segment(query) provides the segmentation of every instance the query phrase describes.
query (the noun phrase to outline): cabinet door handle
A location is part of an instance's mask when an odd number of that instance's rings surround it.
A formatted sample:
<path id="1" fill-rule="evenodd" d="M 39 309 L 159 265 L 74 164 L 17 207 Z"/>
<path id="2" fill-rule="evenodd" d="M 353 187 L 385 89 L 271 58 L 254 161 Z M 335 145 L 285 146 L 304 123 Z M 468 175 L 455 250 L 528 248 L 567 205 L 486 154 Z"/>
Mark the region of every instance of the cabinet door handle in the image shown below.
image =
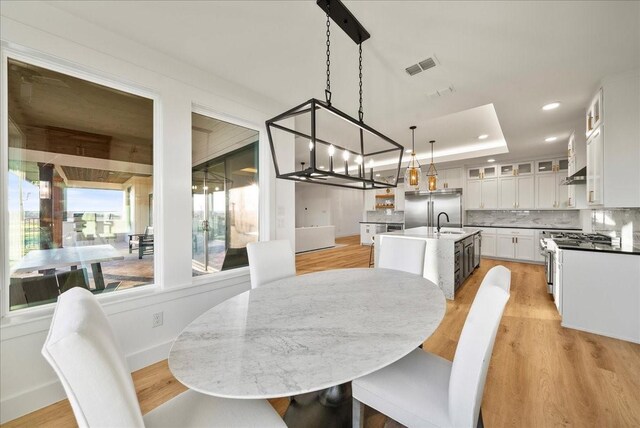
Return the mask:
<path id="1" fill-rule="evenodd" d="M 516 236 L 515 240 L 516 244 L 518 243 L 518 239 Z"/>
<path id="2" fill-rule="evenodd" d="M 589 191 L 589 202 L 593 202 L 593 195 L 594 191 Z"/>

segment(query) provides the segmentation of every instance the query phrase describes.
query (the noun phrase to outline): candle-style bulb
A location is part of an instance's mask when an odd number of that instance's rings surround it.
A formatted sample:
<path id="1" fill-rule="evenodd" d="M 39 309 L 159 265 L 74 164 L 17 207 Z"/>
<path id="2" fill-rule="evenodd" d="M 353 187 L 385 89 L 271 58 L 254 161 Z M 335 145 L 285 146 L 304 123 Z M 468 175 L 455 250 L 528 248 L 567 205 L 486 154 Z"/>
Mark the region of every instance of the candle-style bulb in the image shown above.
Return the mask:
<path id="1" fill-rule="evenodd" d="M 344 150 L 343 153 L 343 158 L 346 162 L 348 160 L 350 155 L 348 151 L 346 150 Z"/>
<path id="2" fill-rule="evenodd" d="M 330 157 L 334 157 L 333 156 L 335 152 L 335 147 L 332 145 L 330 145 L 328 149 L 328 153 Z"/>
<path id="3" fill-rule="evenodd" d="M 309 146 L 309 151 L 312 151 L 314 146 L 313 142 L 311 141 L 309 141 L 308 148 Z"/>

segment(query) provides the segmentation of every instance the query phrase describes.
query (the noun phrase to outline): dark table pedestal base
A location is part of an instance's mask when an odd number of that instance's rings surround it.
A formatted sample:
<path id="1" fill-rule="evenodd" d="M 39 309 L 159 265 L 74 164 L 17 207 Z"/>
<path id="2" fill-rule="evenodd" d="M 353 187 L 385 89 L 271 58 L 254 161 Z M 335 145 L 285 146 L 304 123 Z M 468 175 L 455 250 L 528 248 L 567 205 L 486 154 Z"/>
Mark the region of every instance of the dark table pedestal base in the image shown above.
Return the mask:
<path id="1" fill-rule="evenodd" d="M 352 425 L 352 406 L 351 383 L 347 383 L 336 386 L 324 390 L 292 397 L 291 402 L 284 416 L 284 420 L 289 428 L 350 428 Z"/>

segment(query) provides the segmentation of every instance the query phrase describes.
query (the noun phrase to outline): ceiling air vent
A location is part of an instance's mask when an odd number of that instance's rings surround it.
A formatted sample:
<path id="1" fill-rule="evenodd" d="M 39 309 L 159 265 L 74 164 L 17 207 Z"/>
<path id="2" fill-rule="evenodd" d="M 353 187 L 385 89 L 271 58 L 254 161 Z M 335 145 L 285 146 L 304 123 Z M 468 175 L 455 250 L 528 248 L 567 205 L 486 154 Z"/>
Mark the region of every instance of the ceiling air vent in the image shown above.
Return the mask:
<path id="1" fill-rule="evenodd" d="M 418 64 L 415 64 L 405 69 L 406 72 L 411 76 L 412 76 L 421 72 L 422 70 Z"/>
<path id="2" fill-rule="evenodd" d="M 405 70 L 410 76 L 414 76 L 414 75 L 427 70 L 434 67 L 440 63 L 437 58 L 434 54 L 433 56 L 421 61 L 417 64 L 415 64 L 405 69 Z"/>
<path id="3" fill-rule="evenodd" d="M 427 71 L 426 70 L 436 66 L 436 64 L 433 58 L 428 58 L 418 63 L 423 71 Z"/>

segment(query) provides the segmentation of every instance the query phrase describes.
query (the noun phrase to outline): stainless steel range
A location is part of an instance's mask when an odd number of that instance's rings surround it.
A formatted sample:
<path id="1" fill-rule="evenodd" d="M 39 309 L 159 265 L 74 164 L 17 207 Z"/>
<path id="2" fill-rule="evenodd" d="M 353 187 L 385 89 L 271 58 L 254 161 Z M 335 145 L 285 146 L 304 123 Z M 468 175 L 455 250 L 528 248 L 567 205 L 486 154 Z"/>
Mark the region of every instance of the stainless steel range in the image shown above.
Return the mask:
<path id="1" fill-rule="evenodd" d="M 600 244 L 611 245 L 611 237 L 600 234 L 588 234 L 577 232 L 543 231 L 541 235 L 540 243 L 541 253 L 545 258 L 545 269 L 547 281 L 548 292 L 554 295 L 554 300 L 558 301 L 557 288 L 553 285 L 556 281 L 554 277 L 555 273 L 555 256 L 557 248 L 568 247 L 579 247 L 588 248 Z"/>

